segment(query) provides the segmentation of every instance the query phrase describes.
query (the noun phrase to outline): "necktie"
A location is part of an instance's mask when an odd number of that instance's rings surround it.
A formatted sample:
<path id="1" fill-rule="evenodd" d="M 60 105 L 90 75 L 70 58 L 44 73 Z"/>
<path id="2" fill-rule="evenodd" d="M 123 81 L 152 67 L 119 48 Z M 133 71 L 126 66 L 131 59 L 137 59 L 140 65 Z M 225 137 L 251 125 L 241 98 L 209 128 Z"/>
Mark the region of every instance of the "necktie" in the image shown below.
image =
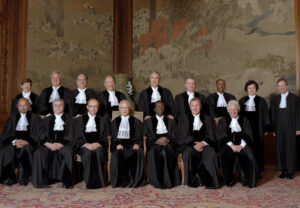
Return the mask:
<path id="1" fill-rule="evenodd" d="M 86 100 L 86 96 L 85 92 L 86 88 L 82 90 L 78 88 L 79 93 L 76 97 L 76 99 L 75 103 L 80 104 L 86 104 L 87 103 Z"/>
<path id="2" fill-rule="evenodd" d="M 288 97 L 288 92 L 284 93 L 286 94 L 281 94 L 281 99 L 279 107 L 282 108 L 286 108 L 287 106 L 286 101 L 287 95 Z"/>
<path id="3" fill-rule="evenodd" d="M 157 88 L 151 87 L 153 91 L 151 98 L 151 103 L 154 103 L 161 100 L 161 96 L 159 92 L 158 91 L 158 86 Z"/>
<path id="4" fill-rule="evenodd" d="M 200 114 L 198 115 L 194 115 L 193 130 L 196 131 L 194 130 L 199 131 L 200 130 L 203 124 L 201 120 L 200 119 Z"/>
<path id="5" fill-rule="evenodd" d="M 31 92 L 26 92 L 28 93 L 22 92 L 22 96 L 28 100 L 29 100 L 30 104 L 32 104 L 32 102 L 30 98 L 30 96 Z"/>
<path id="6" fill-rule="evenodd" d="M 56 131 L 60 131 L 64 130 L 64 124 L 65 124 L 61 117 L 62 117 L 63 114 L 59 115 L 56 115 L 55 113 L 55 122 L 54 129 L 52 130 Z"/>
<path id="7" fill-rule="evenodd" d="M 217 103 L 217 107 L 227 107 L 227 103 L 224 97 L 224 94 L 222 93 L 223 94 L 217 93 L 219 95 Z"/>
<path id="8" fill-rule="evenodd" d="M 188 97 L 188 103 L 190 103 L 190 102 L 195 96 L 194 97 L 194 92 L 192 92 L 192 93 L 187 91 Z"/>
<path id="9" fill-rule="evenodd" d="M 234 132 L 241 132 L 242 130 L 238 122 L 238 118 L 232 118 L 229 128 L 230 126 L 231 129 L 232 134 Z"/>
<path id="10" fill-rule="evenodd" d="M 97 132 L 95 120 L 95 116 L 96 115 L 92 116 L 88 113 L 89 119 L 86 125 L 86 129 L 85 132 L 88 133 L 93 132 Z"/>
<path id="11" fill-rule="evenodd" d="M 53 89 L 52 93 L 49 100 L 49 103 L 51 103 L 55 100 L 60 98 L 58 91 L 59 87 L 55 88 L 56 87 L 52 87 Z"/>
<path id="12" fill-rule="evenodd" d="M 165 124 L 163 118 L 165 117 L 163 116 L 160 117 L 156 115 L 156 117 L 158 121 L 156 129 L 156 134 L 164 134 L 168 133 L 168 131 Z"/>
<path id="13" fill-rule="evenodd" d="M 255 94 L 254 96 L 250 96 L 249 94 L 249 100 L 245 103 L 246 107 L 246 109 L 244 110 L 252 112 L 250 111 L 256 111 L 254 99 L 255 98 Z"/>
<path id="14" fill-rule="evenodd" d="M 116 136 L 120 139 L 129 139 L 130 137 L 130 132 L 129 119 L 128 121 L 129 117 L 130 116 L 123 117 L 122 115 L 121 117 L 121 121 L 118 132 L 118 136 Z"/>
<path id="15" fill-rule="evenodd" d="M 21 116 L 16 127 L 16 130 L 19 131 L 27 131 L 27 127 L 29 124 L 27 119 L 26 114 L 22 114 L 22 113 L 20 114 Z"/>
<path id="16" fill-rule="evenodd" d="M 109 91 L 107 90 L 109 94 L 109 99 L 108 100 L 111 104 L 111 106 L 119 106 L 119 103 L 117 97 L 115 95 L 115 91 Z"/>

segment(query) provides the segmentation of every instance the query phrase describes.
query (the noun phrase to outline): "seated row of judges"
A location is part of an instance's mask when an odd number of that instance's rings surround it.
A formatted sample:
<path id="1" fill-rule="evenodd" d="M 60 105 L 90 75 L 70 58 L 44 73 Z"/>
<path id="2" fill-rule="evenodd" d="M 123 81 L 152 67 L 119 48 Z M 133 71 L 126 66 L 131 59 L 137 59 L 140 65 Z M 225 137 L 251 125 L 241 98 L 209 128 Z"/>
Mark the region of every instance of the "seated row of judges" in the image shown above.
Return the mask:
<path id="1" fill-rule="evenodd" d="M 201 102 L 199 98 L 193 98 L 190 102 L 191 112 L 179 119 L 178 127 L 174 119 L 164 116 L 165 106 L 162 101 L 157 101 L 154 106 L 155 114 L 143 123 L 129 114 L 130 106 L 127 100 L 121 101 L 119 107 L 121 114 L 110 123 L 108 117 L 97 114 L 99 107 L 98 99 L 89 99 L 86 107 L 88 111 L 81 116 L 76 118 L 64 113 L 64 102 L 61 98 L 53 101 L 53 114 L 42 119 L 30 111 L 30 102 L 25 98 L 19 98 L 17 107 L 19 113 L 10 115 L 1 136 L 0 161 L 0 180 L 7 185 L 12 185 L 18 182 L 14 169 L 19 168 L 19 183 L 26 186 L 30 177 L 34 186 L 38 188 L 44 188 L 56 181 L 62 181 L 63 187 L 72 188 L 74 154 L 79 154 L 82 160 L 83 170 L 83 178 L 86 184 L 86 188 L 99 188 L 105 186 L 104 168 L 107 158 L 108 138 L 111 134 L 111 159 L 110 163 L 111 183 L 112 187 L 138 187 L 145 184 L 143 144 L 143 135 L 147 136 L 147 174 L 150 184 L 159 188 L 171 188 L 180 184 L 180 178 L 177 161 L 178 156 L 181 152 L 184 165 L 184 181 L 190 186 L 195 187 L 203 185 L 208 188 L 219 188 L 218 162 L 217 150 L 221 151 L 221 161 L 225 185 L 233 186 L 233 179 L 234 164 L 241 169 L 241 181 L 245 186 L 255 187 L 258 177 L 258 171 L 256 161 L 251 148 L 253 140 L 249 121 L 238 115 L 239 105 L 237 101 L 233 100 L 228 103 L 228 111 L 230 116 L 223 118 L 218 126 L 216 140 L 213 119 L 201 112 Z M 237 159 L 238 163 L 233 162 Z"/>
<path id="2" fill-rule="evenodd" d="M 277 148 L 277 168 L 281 171 L 280 178 L 293 178 L 293 174 L 300 164 L 297 160 L 297 154 L 296 135 L 300 135 L 300 117 L 299 98 L 288 91 L 288 85 L 287 81 L 283 79 L 279 79 L 277 83 L 277 87 L 280 94 L 274 97 L 271 102 L 270 112 L 265 100 L 256 94 L 260 86 L 253 80 L 249 81 L 245 84 L 245 91 L 249 94 L 239 100 L 240 108 L 240 115 L 244 117 L 250 124 L 253 142 L 251 147 L 258 165 L 258 174 L 264 170 L 264 135 L 271 131 L 276 136 Z M 87 88 L 87 78 L 83 73 L 77 76 L 76 84 L 78 89 L 71 91 L 61 85 L 61 76 L 59 72 L 53 72 L 50 77 L 52 86 L 43 90 L 41 96 L 35 95 L 31 90 L 32 81 L 28 79 L 22 82 L 23 92 L 14 98 L 12 104 L 11 109 L 12 114 L 18 114 L 17 103 L 19 99 L 23 97 L 29 100 L 31 104 L 31 111 L 45 116 L 53 113 L 52 105 L 54 100 L 59 98 L 64 100 L 64 113 L 77 117 L 84 114 L 87 108 L 87 101 L 93 98 L 99 99 L 100 107 L 98 114 L 102 116 L 107 115 L 108 119 L 111 119 L 112 111 L 119 109 L 121 101 L 126 99 L 125 95 L 119 92 L 114 89 L 114 80 L 112 76 L 107 76 L 104 80 L 104 87 L 107 89 L 98 94 L 91 89 Z M 176 95 L 174 101 L 171 91 L 160 86 L 160 76 L 158 72 L 152 72 L 150 75 L 150 86 L 141 92 L 136 108 L 144 113 L 145 125 L 157 114 L 155 110 L 155 105 L 158 101 L 162 101 L 164 105 L 164 111 L 163 115 L 177 125 L 180 130 L 186 123 L 181 121 L 191 112 L 190 106 L 192 98 L 199 98 L 201 102 L 201 114 L 205 114 L 211 118 L 229 117 L 228 108 L 230 100 L 235 100 L 234 96 L 225 92 L 226 86 L 225 82 L 222 78 L 216 81 L 217 92 L 209 95 L 207 98 L 199 93 L 195 92 L 196 84 L 194 78 L 186 78 L 185 83 L 186 92 Z M 200 180 L 193 178 L 193 182 L 188 180 L 189 175 L 186 171 L 184 177 L 186 182 L 190 184 L 204 184 Z M 177 152 L 178 148 L 189 149 L 178 146 L 183 141 L 177 141 Z M 219 152 L 221 147 L 216 147 Z M 176 134 L 180 134 L 178 129 Z M 164 141 L 165 139 L 160 140 L 160 142 Z"/>

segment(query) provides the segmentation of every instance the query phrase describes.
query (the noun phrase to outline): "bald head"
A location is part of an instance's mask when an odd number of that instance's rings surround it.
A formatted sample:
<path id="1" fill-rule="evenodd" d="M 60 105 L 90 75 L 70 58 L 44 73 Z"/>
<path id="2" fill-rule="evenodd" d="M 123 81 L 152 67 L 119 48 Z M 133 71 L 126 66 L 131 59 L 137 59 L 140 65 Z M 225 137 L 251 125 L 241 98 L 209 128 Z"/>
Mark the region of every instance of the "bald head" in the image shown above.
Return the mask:
<path id="1" fill-rule="evenodd" d="M 29 111 L 30 107 L 30 103 L 29 100 L 28 100 L 25 98 L 20 98 L 18 101 L 17 107 L 19 112 L 25 114 Z"/>
<path id="2" fill-rule="evenodd" d="M 113 77 L 109 75 L 110 76 L 106 76 L 104 80 L 104 86 L 107 90 L 112 91 L 116 90 L 115 89 L 115 84 L 114 79 Z"/>
<path id="3" fill-rule="evenodd" d="M 89 113 L 89 114 L 93 116 L 97 114 L 99 107 L 99 101 L 97 99 L 93 98 L 89 100 L 88 101 L 87 105 L 87 109 Z"/>
<path id="4" fill-rule="evenodd" d="M 119 109 L 120 111 L 122 116 L 126 116 L 129 115 L 130 109 L 130 104 L 128 100 L 123 100 L 120 102 Z"/>

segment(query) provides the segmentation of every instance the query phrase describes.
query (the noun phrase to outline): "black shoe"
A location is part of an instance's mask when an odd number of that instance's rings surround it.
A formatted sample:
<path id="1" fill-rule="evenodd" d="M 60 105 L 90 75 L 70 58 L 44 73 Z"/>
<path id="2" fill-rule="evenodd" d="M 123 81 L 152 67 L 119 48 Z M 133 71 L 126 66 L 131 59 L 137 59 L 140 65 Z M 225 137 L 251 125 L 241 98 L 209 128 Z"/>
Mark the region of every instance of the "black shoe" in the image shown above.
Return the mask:
<path id="1" fill-rule="evenodd" d="M 225 186 L 229 187 L 233 187 L 233 185 L 234 185 L 232 181 L 229 182 L 225 184 L 227 185 Z"/>
<path id="2" fill-rule="evenodd" d="M 8 181 L 4 184 L 7 186 L 11 186 L 17 183 L 17 180 L 15 179 L 8 179 Z"/>
<path id="3" fill-rule="evenodd" d="M 20 179 L 19 182 L 21 186 L 27 186 L 28 182 L 28 179 Z"/>
<path id="4" fill-rule="evenodd" d="M 292 178 L 293 180 L 293 173 L 288 173 L 286 176 L 287 178 L 291 180 Z"/>
<path id="5" fill-rule="evenodd" d="M 72 185 L 62 184 L 62 187 L 68 189 L 73 189 L 73 186 Z"/>
<path id="6" fill-rule="evenodd" d="M 286 172 L 281 172 L 281 173 L 278 177 L 282 179 L 286 177 L 286 175 L 287 177 Z"/>

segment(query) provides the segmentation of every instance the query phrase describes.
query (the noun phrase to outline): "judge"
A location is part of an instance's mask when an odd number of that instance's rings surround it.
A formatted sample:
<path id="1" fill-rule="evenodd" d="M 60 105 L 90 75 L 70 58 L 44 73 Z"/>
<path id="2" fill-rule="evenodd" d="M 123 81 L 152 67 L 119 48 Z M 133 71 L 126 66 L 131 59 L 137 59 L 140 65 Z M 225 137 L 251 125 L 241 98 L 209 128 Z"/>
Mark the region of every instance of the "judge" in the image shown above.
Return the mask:
<path id="1" fill-rule="evenodd" d="M 22 80 L 21 84 L 22 92 L 15 97 L 13 99 L 11 103 L 11 109 L 10 114 L 15 114 L 19 113 L 17 106 L 19 98 L 25 98 L 29 101 L 31 109 L 29 110 L 33 113 L 38 114 L 39 112 L 39 96 L 31 91 L 32 84 L 32 80 L 28 78 L 23 80 Z"/>
<path id="2" fill-rule="evenodd" d="M 40 97 L 40 114 L 44 116 L 48 115 L 53 113 L 52 104 L 53 101 L 57 99 L 63 99 L 65 104 L 64 111 L 65 113 L 69 113 L 69 101 L 70 91 L 69 89 L 62 86 L 61 85 L 61 73 L 56 71 L 55 71 L 51 73 L 50 78 L 50 79 L 52 86 L 44 89 L 41 94 Z"/>
<path id="3" fill-rule="evenodd" d="M 200 113 L 201 109 L 201 102 L 199 98 L 193 98 L 190 102 L 190 106 L 191 112 L 184 116 L 179 119 L 179 129 L 178 140 L 179 150 L 182 154 L 182 158 L 184 165 L 184 181 L 190 186 L 195 187 L 204 185 L 208 188 L 212 188 L 214 189 L 219 188 L 218 173 L 218 157 L 216 152 L 214 148 L 216 143 L 215 140 L 214 127 L 213 120 L 208 116 L 203 113 Z"/>
<path id="4" fill-rule="evenodd" d="M 155 103 L 155 110 L 156 115 L 151 117 L 151 119 L 145 120 L 144 125 L 144 134 L 147 138 L 147 174 L 149 183 L 155 187 L 160 188 L 171 188 L 180 185 L 180 180 L 179 175 L 177 158 L 176 149 L 176 143 L 175 139 L 177 135 L 177 128 L 176 124 L 174 120 L 164 116 L 164 103 L 160 101 Z"/>
<path id="5" fill-rule="evenodd" d="M 284 79 L 279 79 L 277 82 L 277 88 L 280 94 L 273 98 L 271 102 L 270 109 L 272 120 L 273 126 L 274 136 L 276 136 L 276 143 L 277 169 L 281 171 L 279 178 L 287 178 L 292 179 L 295 170 L 299 161 L 297 161 L 297 155 L 296 142 L 296 135 L 300 135 L 300 121 L 299 108 L 300 110 L 299 102 L 299 98 L 295 95 L 288 91 L 288 82 Z"/>
<path id="6" fill-rule="evenodd" d="M 39 148 L 35 151 L 33 161 L 33 165 L 32 182 L 35 188 L 43 188 L 48 187 L 49 184 L 55 180 L 59 180 L 63 183 L 63 187 L 72 188 L 72 178 L 73 156 L 72 146 L 73 138 L 73 118 L 64 112 L 64 101 L 61 99 L 57 99 L 52 102 L 54 114 L 44 118 L 41 124 L 41 132 L 39 144 Z"/>
<path id="7" fill-rule="evenodd" d="M 160 78 L 160 74 L 157 72 L 152 72 L 150 75 L 150 87 L 147 88 L 142 91 L 139 97 L 138 104 L 138 110 L 144 112 L 144 118 L 147 119 L 151 118 L 151 116 L 155 115 L 154 109 L 154 105 L 157 101 L 161 101 L 164 102 L 165 106 L 165 115 L 169 116 L 170 118 L 174 118 L 174 108 L 173 97 L 171 93 L 168 89 L 159 86 Z"/>
<path id="8" fill-rule="evenodd" d="M 29 101 L 25 98 L 20 98 L 17 105 L 18 113 L 11 114 L 6 123 L 2 132 L 0 140 L 1 144 L 0 151 L 0 183 L 5 182 L 5 185 L 12 185 L 17 183 L 15 172 L 15 168 L 19 168 L 19 181 L 20 185 L 27 185 L 28 181 L 31 176 L 32 158 L 33 151 L 36 146 L 38 142 L 38 138 L 40 118 L 39 116 L 29 111 L 30 107 Z"/>
<path id="9" fill-rule="evenodd" d="M 241 109 L 240 115 L 244 116 L 249 120 L 251 127 L 253 139 L 253 150 L 258 166 L 259 172 L 264 171 L 264 136 L 269 129 L 270 125 L 270 118 L 267 104 L 265 100 L 261 97 L 256 94 L 259 88 L 258 83 L 253 80 L 249 80 L 245 85 L 245 90 L 248 94 L 248 95 L 240 99 L 239 102 Z"/>
<path id="10" fill-rule="evenodd" d="M 216 84 L 217 92 L 211 94 L 207 97 L 207 101 L 209 106 L 209 112 L 211 117 L 214 118 L 223 117 L 227 116 L 227 105 L 230 100 L 234 100 L 236 99 L 235 96 L 232 95 L 228 93 L 224 92 L 226 88 L 226 84 L 224 80 L 222 79 L 218 79 L 216 82 Z"/>
<path id="11" fill-rule="evenodd" d="M 119 108 L 121 115 L 112 121 L 111 128 L 112 139 L 111 148 L 112 155 L 111 156 L 111 164 L 110 168 L 111 178 L 111 184 L 113 188 L 118 187 L 138 187 L 144 185 L 144 167 L 142 129 L 142 123 L 137 119 L 129 115 L 129 103 L 126 99 L 120 102 Z"/>
<path id="12" fill-rule="evenodd" d="M 258 170 L 256 160 L 252 150 L 253 144 L 253 140 L 252 135 L 251 126 L 248 120 L 244 116 L 239 116 L 240 106 L 236 100 L 230 100 L 227 107 L 229 115 L 221 119 L 219 122 L 217 130 L 217 135 L 221 156 L 221 161 L 222 169 L 224 180 L 225 185 L 230 187 L 234 185 L 233 184 L 234 170 L 237 169 L 237 170 L 241 169 L 240 175 L 243 186 L 247 186 L 250 188 L 255 187 L 258 179 Z M 238 168 L 234 168 L 234 164 Z M 235 160 L 237 163 L 235 164 Z"/>
<path id="13" fill-rule="evenodd" d="M 72 117 L 77 117 L 85 113 L 87 109 L 86 107 L 87 105 L 87 101 L 92 98 L 96 98 L 97 100 L 97 95 L 94 90 L 87 88 L 87 83 L 88 79 L 86 75 L 81 73 L 81 74 L 78 75 L 76 81 L 77 89 L 71 91 L 70 94 L 70 115 L 74 116 Z"/>
<path id="14" fill-rule="evenodd" d="M 126 100 L 126 96 L 121 92 L 115 90 L 115 85 L 114 78 L 111 76 L 106 76 L 104 80 L 104 84 L 105 90 L 99 93 L 98 96 L 100 104 L 100 113 L 102 116 L 106 114 L 108 115 L 111 120 L 112 117 L 112 111 L 118 111 L 119 109 L 119 105 L 122 100 Z"/>
<path id="15" fill-rule="evenodd" d="M 175 116 L 177 119 L 181 116 L 185 115 L 191 112 L 190 109 L 189 104 L 192 98 L 197 97 L 201 100 L 202 107 L 201 112 L 207 114 L 205 115 L 209 115 L 209 111 L 207 103 L 206 98 L 205 96 L 197 92 L 195 92 L 196 86 L 196 82 L 194 78 L 193 78 L 190 77 L 185 80 L 185 85 L 186 91 L 180 94 L 176 95 L 174 100 L 175 112 Z"/>
<path id="16" fill-rule="evenodd" d="M 107 118 L 96 114 L 99 108 L 99 103 L 97 99 L 91 98 L 88 102 L 86 107 L 88 111 L 80 117 L 76 119 L 75 140 L 75 150 L 81 157 L 83 168 L 83 178 L 86 184 L 86 189 L 93 189 L 103 187 L 105 186 L 104 171 L 104 167 L 107 156 L 107 152 L 108 142 L 107 138 L 109 134 L 110 127 Z"/>

